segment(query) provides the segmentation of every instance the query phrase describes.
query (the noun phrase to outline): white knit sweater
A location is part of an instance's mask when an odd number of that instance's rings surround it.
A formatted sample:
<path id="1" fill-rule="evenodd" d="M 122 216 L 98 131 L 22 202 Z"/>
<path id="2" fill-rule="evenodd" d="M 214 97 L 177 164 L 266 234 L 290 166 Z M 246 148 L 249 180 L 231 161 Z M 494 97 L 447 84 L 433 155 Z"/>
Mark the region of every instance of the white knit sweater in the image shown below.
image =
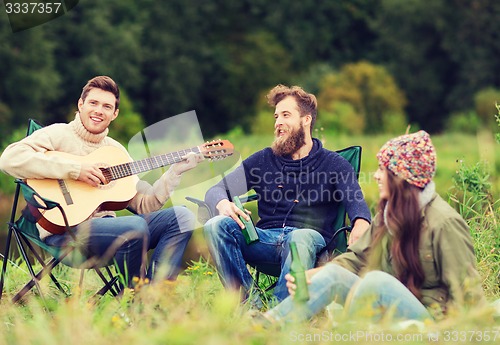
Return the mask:
<path id="1" fill-rule="evenodd" d="M 77 179 L 80 173 L 81 167 L 80 162 L 53 156 L 49 157 L 43 153 L 49 151 L 58 151 L 83 156 L 87 155 L 102 146 L 114 146 L 126 151 L 124 147 L 115 140 L 107 136 L 108 129 L 101 133 L 95 134 L 88 132 L 82 123 L 77 112 L 74 120 L 67 124 L 54 124 L 38 130 L 31 135 L 18 142 L 13 143 L 7 147 L 0 157 L 0 170 L 14 177 L 24 179 L 28 178 L 37 179 Z M 161 208 L 166 202 L 176 186 L 180 183 L 180 175 L 176 175 L 172 165 L 153 185 L 141 180 L 137 180 L 137 193 L 128 206 L 141 214 L 153 212 Z M 91 217 L 101 217 L 105 215 L 115 216 L 114 212 L 97 210 Z M 39 227 L 41 239 L 51 234 Z"/>

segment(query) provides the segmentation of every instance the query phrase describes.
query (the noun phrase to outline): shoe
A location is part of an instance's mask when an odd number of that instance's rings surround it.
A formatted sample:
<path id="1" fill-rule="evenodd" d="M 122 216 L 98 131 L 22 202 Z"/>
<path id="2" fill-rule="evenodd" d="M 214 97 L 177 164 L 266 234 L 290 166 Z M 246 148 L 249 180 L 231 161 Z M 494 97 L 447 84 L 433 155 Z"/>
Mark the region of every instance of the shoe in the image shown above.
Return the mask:
<path id="1" fill-rule="evenodd" d="M 253 294 L 242 303 L 243 305 L 247 305 L 250 309 L 251 310 L 262 311 L 264 308 L 264 304 L 259 294 Z"/>
<path id="2" fill-rule="evenodd" d="M 272 327 L 274 323 L 272 320 L 263 313 L 259 311 L 255 310 L 250 310 L 246 313 L 251 319 L 252 324 L 257 327 L 261 327 L 265 329 L 268 329 Z"/>

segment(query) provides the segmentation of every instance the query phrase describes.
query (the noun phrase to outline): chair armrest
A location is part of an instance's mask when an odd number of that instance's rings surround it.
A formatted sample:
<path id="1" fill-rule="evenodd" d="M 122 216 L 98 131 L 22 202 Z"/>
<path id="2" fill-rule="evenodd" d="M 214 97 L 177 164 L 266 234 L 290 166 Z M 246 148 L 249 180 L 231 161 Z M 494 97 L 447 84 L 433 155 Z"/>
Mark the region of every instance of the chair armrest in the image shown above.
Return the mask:
<path id="1" fill-rule="evenodd" d="M 345 252 L 347 247 L 347 243 L 341 243 L 341 248 L 338 247 L 337 238 L 341 233 L 346 232 L 350 232 L 353 228 L 349 226 L 345 226 L 336 230 L 333 235 L 331 239 L 321 251 L 317 255 L 317 266 L 321 266 L 332 260 L 336 256 Z"/>
<path id="2" fill-rule="evenodd" d="M 205 224 L 208 220 L 214 216 L 214 215 L 207 203 L 205 201 L 195 198 L 187 196 L 186 195 L 185 199 L 196 204 L 198 207 L 197 219 L 201 224 Z"/>
<path id="3" fill-rule="evenodd" d="M 185 199 L 197 205 L 198 207 L 198 213 L 197 218 L 200 223 L 204 224 L 211 218 L 215 216 L 215 215 L 205 201 L 195 198 L 187 196 L 186 195 Z M 255 194 L 251 194 L 253 195 L 245 196 L 241 197 L 240 199 L 242 203 L 245 203 L 257 200 L 258 198 L 259 197 Z"/>

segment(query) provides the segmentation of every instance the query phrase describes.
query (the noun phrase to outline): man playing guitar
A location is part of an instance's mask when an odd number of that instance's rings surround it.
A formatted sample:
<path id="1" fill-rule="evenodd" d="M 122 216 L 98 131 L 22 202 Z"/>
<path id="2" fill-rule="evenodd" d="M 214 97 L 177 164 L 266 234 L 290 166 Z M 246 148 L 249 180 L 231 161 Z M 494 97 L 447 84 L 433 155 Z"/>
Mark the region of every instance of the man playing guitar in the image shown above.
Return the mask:
<path id="1" fill-rule="evenodd" d="M 108 261 L 115 260 L 126 284 L 130 285 L 133 277 L 142 277 L 144 273 L 141 269 L 145 255 L 145 250 L 155 249 L 145 276 L 150 279 L 157 278 L 175 280 L 180 270 L 182 257 L 194 227 L 194 216 L 187 208 L 175 206 L 167 209 L 162 209 L 174 188 L 179 184 L 182 173 L 195 167 L 204 156 L 195 152 L 189 152 L 173 165 L 152 185 L 135 177 L 131 182 L 133 192 L 129 199 L 125 198 L 124 205 L 135 211 L 137 215 L 116 217 L 114 212 L 99 207 L 81 223 L 74 226 L 75 233 L 80 241 L 86 245 L 89 252 Z M 119 88 L 113 80 L 106 76 L 97 76 L 87 82 L 78 101 L 78 110 L 74 120 L 66 124 L 61 123 L 47 126 L 18 142 L 12 144 L 7 147 L 0 158 L 0 169 L 16 178 L 31 179 L 35 182 L 44 180 L 76 182 L 97 190 L 110 182 L 110 175 L 98 164 L 84 160 L 71 159 L 71 155 L 78 156 L 87 156 L 104 147 L 111 147 L 121 152 L 127 157 L 128 153 L 122 145 L 108 136 L 108 127 L 119 115 Z M 49 232 L 49 227 L 40 230 L 40 235 L 48 245 L 63 246 L 70 238 L 67 233 L 55 231 Z M 155 273 L 161 267 L 162 277 L 155 277 Z M 54 151 L 63 154 L 59 155 L 46 154 Z M 110 251 L 114 253 L 111 258 L 107 256 Z M 46 196 L 34 187 L 41 195 Z"/>

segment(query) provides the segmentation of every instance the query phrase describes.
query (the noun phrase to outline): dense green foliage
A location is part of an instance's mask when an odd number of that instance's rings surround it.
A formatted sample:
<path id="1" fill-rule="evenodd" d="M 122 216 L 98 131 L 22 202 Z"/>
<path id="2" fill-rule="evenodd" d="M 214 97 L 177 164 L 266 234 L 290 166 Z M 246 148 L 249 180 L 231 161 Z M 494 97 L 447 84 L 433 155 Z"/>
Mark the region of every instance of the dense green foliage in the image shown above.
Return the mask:
<path id="1" fill-rule="evenodd" d="M 212 0 L 133 1 L 129 0 L 83 0 L 66 14 L 45 24 L 12 34 L 6 13 L 0 13 L 0 137 L 5 141 L 5 134 L 25 123 L 28 117 L 35 117 L 46 123 L 65 120 L 74 110 L 79 92 L 85 81 L 97 74 L 111 74 L 127 93 L 134 109 L 148 124 L 190 110 L 196 110 L 205 136 L 225 132 L 239 124 L 245 130 L 251 129 L 263 91 L 279 83 L 297 83 L 316 93 L 320 91 L 320 80 L 329 72 L 342 74 L 348 64 L 366 61 L 387 72 L 396 84 L 392 98 L 401 101 L 397 111 L 388 112 L 381 120 L 379 110 L 365 109 L 361 111 L 356 104 L 325 105 L 325 119 L 335 116 L 353 118 L 371 131 L 388 129 L 397 132 L 406 121 L 431 131 L 441 131 L 449 114 L 476 111 L 479 91 L 500 88 L 500 63 L 496 37 L 499 27 L 500 2 L 492 0 L 434 0 L 356 0 L 316 1 Z M 489 99 L 481 105 L 480 115 L 495 112 Z M 360 132 L 355 126 L 346 132 Z M 493 108 L 483 111 L 485 105 Z"/>

